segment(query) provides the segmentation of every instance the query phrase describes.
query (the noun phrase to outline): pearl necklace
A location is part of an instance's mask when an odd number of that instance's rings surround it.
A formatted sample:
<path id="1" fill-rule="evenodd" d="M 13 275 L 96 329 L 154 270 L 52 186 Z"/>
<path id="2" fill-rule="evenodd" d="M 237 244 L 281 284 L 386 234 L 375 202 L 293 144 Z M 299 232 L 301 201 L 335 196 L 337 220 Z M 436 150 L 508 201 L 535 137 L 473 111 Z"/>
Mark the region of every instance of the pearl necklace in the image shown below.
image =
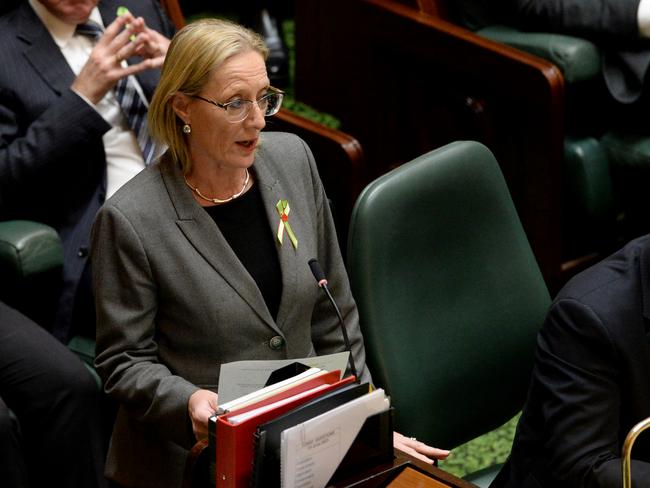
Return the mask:
<path id="1" fill-rule="evenodd" d="M 221 204 L 229 202 L 239 197 L 243 194 L 246 189 L 249 182 L 250 174 L 246 167 L 246 177 L 242 188 L 239 192 L 234 194 L 230 197 L 226 199 L 211 198 L 203 195 L 198 188 L 191 185 L 188 181 L 186 177 L 184 176 L 185 181 L 188 187 L 194 191 L 201 199 L 211 202 L 215 204 Z"/>

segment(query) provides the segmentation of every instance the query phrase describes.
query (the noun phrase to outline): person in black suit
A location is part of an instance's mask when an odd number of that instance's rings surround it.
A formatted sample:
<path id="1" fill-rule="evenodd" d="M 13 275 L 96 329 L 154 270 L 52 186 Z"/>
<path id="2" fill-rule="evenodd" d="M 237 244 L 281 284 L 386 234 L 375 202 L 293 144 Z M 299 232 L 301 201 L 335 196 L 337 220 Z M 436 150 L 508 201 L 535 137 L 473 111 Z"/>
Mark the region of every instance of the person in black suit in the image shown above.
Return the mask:
<path id="1" fill-rule="evenodd" d="M 94 312 L 87 261 L 90 229 L 97 211 L 109 194 L 145 166 L 144 157 L 121 109 L 115 89 L 118 80 L 135 73 L 142 94 L 150 99 L 159 77 L 159 72 L 173 28 L 156 0 L 137 1 L 133 0 L 30 0 L 23 2 L 0 19 L 0 64 L 4 67 L 0 72 L 0 219 L 26 219 L 47 223 L 60 233 L 64 250 L 64 283 L 56 315 L 51 324 L 43 324 L 65 343 L 71 335 L 71 329 L 86 327 L 85 334 L 94 337 Z M 105 32 L 98 41 L 77 33 L 75 26 L 90 19 L 104 24 Z M 126 6 L 131 12 L 116 19 L 118 6 Z"/>
<path id="2" fill-rule="evenodd" d="M 635 424 L 650 416 L 650 234 L 630 242 L 622 249 L 569 281 L 554 300 L 538 338 L 535 362 L 528 397 L 519 422 L 511 455 L 490 488 L 561 488 L 565 487 L 614 488 L 622 485 L 621 466 L 621 450 L 626 435 Z M 634 487 L 650 487 L 650 436 L 641 434 L 633 450 L 632 474 Z"/>
<path id="3" fill-rule="evenodd" d="M 646 74 L 650 65 L 650 44 L 647 39 L 650 35 L 650 0 L 507 0 L 503 2 L 485 2 L 478 0 L 456 0 L 453 4 L 462 22 L 472 29 L 478 29 L 490 24 L 508 24 L 525 30 L 562 33 L 587 38 L 600 45 L 603 50 L 602 72 L 608 92 L 617 103 L 626 105 L 641 101 L 646 82 Z"/>
<path id="4" fill-rule="evenodd" d="M 90 488 L 103 485 L 101 446 L 96 441 L 97 426 L 92 420 L 99 396 L 100 390 L 94 378 L 75 355 L 38 325 L 0 301 L 0 486 L 12 488 L 50 486 L 75 488 L 79 487 Z"/>

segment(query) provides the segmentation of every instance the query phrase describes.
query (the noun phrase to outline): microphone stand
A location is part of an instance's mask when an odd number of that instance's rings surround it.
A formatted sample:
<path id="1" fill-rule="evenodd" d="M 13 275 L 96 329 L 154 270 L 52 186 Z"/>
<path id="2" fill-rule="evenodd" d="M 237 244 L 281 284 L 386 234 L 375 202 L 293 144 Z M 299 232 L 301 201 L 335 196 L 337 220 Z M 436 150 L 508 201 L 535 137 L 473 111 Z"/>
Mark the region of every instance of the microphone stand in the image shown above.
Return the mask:
<path id="1" fill-rule="evenodd" d="M 359 381 L 349 339 L 347 332 L 341 313 L 327 285 L 328 282 L 317 260 L 312 258 L 308 263 L 313 274 L 318 284 L 318 286 L 324 290 L 336 313 L 338 318 L 344 341 L 345 347 L 350 353 L 349 359 L 351 374 Z"/>

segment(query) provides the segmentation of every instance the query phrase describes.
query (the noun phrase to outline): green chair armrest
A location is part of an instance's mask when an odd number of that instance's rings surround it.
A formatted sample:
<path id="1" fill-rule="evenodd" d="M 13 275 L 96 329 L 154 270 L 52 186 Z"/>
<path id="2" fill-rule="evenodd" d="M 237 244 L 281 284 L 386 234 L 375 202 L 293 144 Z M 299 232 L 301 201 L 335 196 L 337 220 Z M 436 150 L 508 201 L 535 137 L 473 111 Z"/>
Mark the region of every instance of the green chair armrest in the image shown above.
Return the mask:
<path id="1" fill-rule="evenodd" d="M 594 138 L 566 138 L 564 152 L 565 158 L 565 183 L 568 195 L 572 202 L 571 207 L 577 210 L 581 218 L 585 218 L 596 228 L 604 229 L 607 222 L 612 221 L 614 213 L 614 205 L 611 182 L 609 157 L 605 147 Z"/>
<path id="2" fill-rule="evenodd" d="M 91 339 L 81 336 L 75 336 L 70 339 L 67 345 L 69 349 L 75 353 L 82 361 L 92 368 L 94 367 L 93 365 L 95 357 L 95 341 Z"/>
<path id="3" fill-rule="evenodd" d="M 602 136 L 601 141 L 608 153 L 613 167 L 647 171 L 650 170 L 650 137 L 644 134 L 636 134 L 619 131 L 610 131 Z"/>
<path id="4" fill-rule="evenodd" d="M 598 48 L 588 40 L 569 36 L 549 33 L 523 32 L 508 26 L 496 25 L 486 27 L 476 32 L 478 35 L 540 57 L 555 64 L 562 72 L 567 83 L 574 83 L 592 79 L 600 73 L 601 61 L 601 54 Z"/>
<path id="5" fill-rule="evenodd" d="M 0 268 L 1 274 L 9 279 L 25 279 L 54 269 L 61 266 L 63 262 L 63 252 L 59 236 L 54 229 L 46 225 L 36 222 L 17 220 L 0 222 Z"/>
<path id="6" fill-rule="evenodd" d="M 74 336 L 66 346 L 81 359 L 85 366 L 97 383 L 98 389 L 102 390 L 102 382 L 97 372 L 94 367 L 95 349 L 95 341 L 91 339 L 81 336 Z"/>

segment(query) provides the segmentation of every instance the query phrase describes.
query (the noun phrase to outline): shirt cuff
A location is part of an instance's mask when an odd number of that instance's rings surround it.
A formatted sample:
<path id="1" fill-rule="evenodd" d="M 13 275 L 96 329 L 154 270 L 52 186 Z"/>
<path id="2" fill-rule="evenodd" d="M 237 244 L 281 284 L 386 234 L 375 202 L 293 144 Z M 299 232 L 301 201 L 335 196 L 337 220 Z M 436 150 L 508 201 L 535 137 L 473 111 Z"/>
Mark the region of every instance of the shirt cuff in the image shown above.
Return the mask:
<path id="1" fill-rule="evenodd" d="M 650 0 L 640 0 L 637 17 L 639 30 L 639 36 L 646 38 L 650 38 Z"/>

